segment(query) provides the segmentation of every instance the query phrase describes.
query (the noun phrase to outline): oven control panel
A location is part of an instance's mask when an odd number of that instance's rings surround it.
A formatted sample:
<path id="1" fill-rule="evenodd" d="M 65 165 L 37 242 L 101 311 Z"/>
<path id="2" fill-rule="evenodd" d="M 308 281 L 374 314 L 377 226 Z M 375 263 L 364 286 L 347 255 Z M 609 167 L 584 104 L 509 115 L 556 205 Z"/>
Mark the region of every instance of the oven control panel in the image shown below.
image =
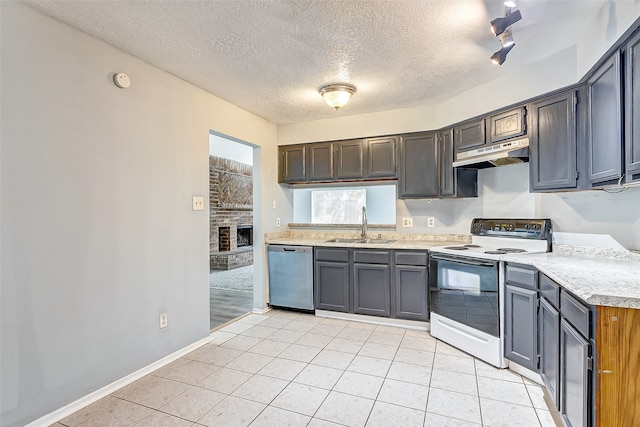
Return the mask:
<path id="1" fill-rule="evenodd" d="M 476 235 L 502 237 L 509 237 L 540 240 L 551 240 L 551 219 L 473 219 L 471 226 L 471 234 Z"/>

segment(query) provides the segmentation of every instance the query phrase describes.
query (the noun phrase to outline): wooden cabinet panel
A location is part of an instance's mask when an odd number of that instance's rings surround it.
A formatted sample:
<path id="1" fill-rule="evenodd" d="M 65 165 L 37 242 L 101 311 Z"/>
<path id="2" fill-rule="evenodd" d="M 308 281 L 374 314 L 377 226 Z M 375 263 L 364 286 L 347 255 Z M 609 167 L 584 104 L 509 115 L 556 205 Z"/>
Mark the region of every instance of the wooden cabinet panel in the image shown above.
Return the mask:
<path id="1" fill-rule="evenodd" d="M 363 179 L 365 175 L 364 170 L 364 145 L 362 140 L 353 140 L 351 141 L 343 141 L 335 143 L 336 149 L 336 165 L 335 178 L 340 180 L 353 179 Z"/>
<path id="2" fill-rule="evenodd" d="M 530 132 L 530 188 L 534 191 L 577 188 L 578 178 L 577 150 L 576 97 L 575 91 L 571 90 L 536 102 L 531 104 L 530 111 L 532 118 L 532 128 Z"/>
<path id="3" fill-rule="evenodd" d="M 396 176 L 396 147 L 397 137 L 385 137 L 365 140 L 366 150 L 366 178 L 390 178 Z"/>
<path id="4" fill-rule="evenodd" d="M 485 134 L 485 119 L 469 122 L 459 125 L 454 128 L 454 139 L 456 152 L 469 150 L 483 145 L 486 143 Z"/>
<path id="5" fill-rule="evenodd" d="M 278 182 L 284 183 L 291 182 L 301 182 L 306 180 L 306 146 L 301 144 L 299 145 L 281 146 L 278 148 L 279 152 L 279 167 Z"/>
<path id="6" fill-rule="evenodd" d="M 333 150 L 333 143 L 322 143 L 308 144 L 307 149 L 309 154 L 308 167 L 308 180 L 313 181 L 325 181 L 332 180 L 334 175 Z"/>
<path id="7" fill-rule="evenodd" d="M 588 177 L 592 186 L 615 183 L 622 175 L 622 117 L 620 56 L 619 51 L 602 65 L 587 82 L 588 94 Z"/>
<path id="8" fill-rule="evenodd" d="M 435 132 L 428 132 L 402 137 L 400 141 L 399 160 L 399 171 L 398 194 L 398 198 L 435 198 L 439 197 L 439 152 Z"/>
<path id="9" fill-rule="evenodd" d="M 640 388 L 640 365 L 637 360 L 640 350 L 640 309 L 598 306 L 597 311 L 598 326 L 596 330 L 596 387 L 595 410 L 596 417 L 595 426 L 602 427 L 637 426 L 640 419 L 640 400 L 637 395 Z"/>
<path id="10" fill-rule="evenodd" d="M 511 138 L 524 135 L 526 132 L 526 114 L 524 106 L 509 111 L 494 115 L 489 118 L 490 137 L 489 138 L 490 143 L 496 143 Z"/>
<path id="11" fill-rule="evenodd" d="M 638 33 L 628 42 L 625 49 L 626 63 L 625 94 L 625 139 L 626 169 L 625 182 L 629 183 L 631 182 L 640 181 L 640 33 Z"/>

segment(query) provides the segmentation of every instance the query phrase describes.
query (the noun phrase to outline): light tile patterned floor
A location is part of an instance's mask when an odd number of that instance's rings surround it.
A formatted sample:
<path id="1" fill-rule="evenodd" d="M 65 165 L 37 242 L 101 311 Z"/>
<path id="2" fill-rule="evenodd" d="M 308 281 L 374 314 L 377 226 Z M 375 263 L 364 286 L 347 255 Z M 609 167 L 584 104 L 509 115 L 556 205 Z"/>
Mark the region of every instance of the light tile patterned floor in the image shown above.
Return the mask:
<path id="1" fill-rule="evenodd" d="M 508 370 L 498 370 L 432 337 L 426 332 L 325 318 L 274 309 L 265 315 L 251 314 L 212 334 L 209 343 L 101 400 L 60 421 L 56 426 L 151 426 L 207 426 L 212 427 L 243 426 L 385 426 L 430 426 L 555 427 L 558 415 L 550 412 L 541 387 Z"/>

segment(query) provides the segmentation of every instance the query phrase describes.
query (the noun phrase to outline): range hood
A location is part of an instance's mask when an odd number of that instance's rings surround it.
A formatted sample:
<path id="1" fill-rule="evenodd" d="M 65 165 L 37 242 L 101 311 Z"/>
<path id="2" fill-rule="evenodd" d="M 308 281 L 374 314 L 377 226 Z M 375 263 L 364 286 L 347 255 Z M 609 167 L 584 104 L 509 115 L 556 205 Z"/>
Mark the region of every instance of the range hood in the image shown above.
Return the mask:
<path id="1" fill-rule="evenodd" d="M 452 167 L 464 167 L 476 169 L 480 169 L 517 163 L 526 162 L 529 158 L 529 138 L 523 138 L 521 139 L 513 140 L 506 142 L 483 147 L 473 150 L 457 153 L 455 160 Z"/>

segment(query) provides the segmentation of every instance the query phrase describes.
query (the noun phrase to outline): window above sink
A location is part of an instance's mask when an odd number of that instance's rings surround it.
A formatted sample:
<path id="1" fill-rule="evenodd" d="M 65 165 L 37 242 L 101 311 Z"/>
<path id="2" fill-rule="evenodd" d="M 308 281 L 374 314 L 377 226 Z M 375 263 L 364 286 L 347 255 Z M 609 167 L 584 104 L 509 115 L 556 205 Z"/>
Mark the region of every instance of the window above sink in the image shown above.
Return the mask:
<path id="1" fill-rule="evenodd" d="M 366 206 L 368 225 L 381 225 L 396 224 L 396 185 L 373 185 L 371 186 L 363 186 L 308 188 L 293 188 L 293 223 L 322 225 L 329 224 L 360 224 L 362 220 L 362 207 Z"/>

